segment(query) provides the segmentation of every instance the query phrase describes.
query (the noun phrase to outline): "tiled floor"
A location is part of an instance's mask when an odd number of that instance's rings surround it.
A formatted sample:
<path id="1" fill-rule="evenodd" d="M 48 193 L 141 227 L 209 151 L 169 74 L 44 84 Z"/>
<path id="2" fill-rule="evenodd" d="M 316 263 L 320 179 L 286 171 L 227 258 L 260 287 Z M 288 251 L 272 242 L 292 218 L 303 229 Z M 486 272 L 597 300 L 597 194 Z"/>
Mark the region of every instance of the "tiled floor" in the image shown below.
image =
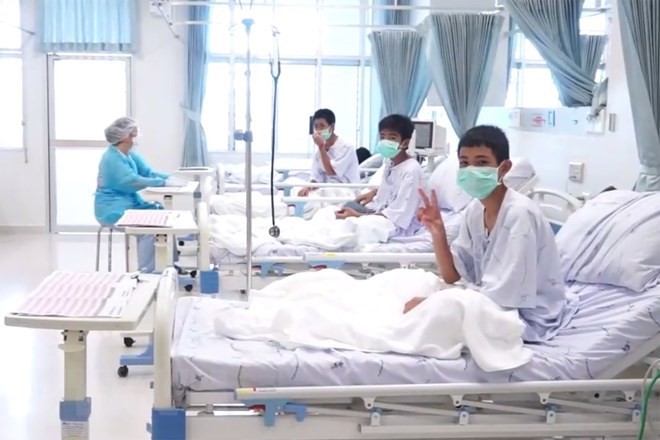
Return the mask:
<path id="1" fill-rule="evenodd" d="M 57 345 L 62 338 L 58 332 L 5 327 L 3 322 L 0 326 L 0 346 L 2 350 L 0 357 L 0 440 L 50 440 L 60 438 L 59 404 L 63 391 L 63 356 Z M 116 373 L 119 355 L 128 352 L 117 333 L 92 333 L 89 338 L 88 365 L 88 394 L 92 399 L 91 438 L 95 440 L 134 440 L 149 439 L 145 426 L 149 420 L 152 394 L 149 386 L 151 375 L 151 368 L 132 367 L 129 377 L 120 380 Z M 94 270 L 95 244 L 93 235 L 83 236 L 45 235 L 0 235 L 0 313 L 2 317 L 20 302 L 23 297 L 53 270 Z M 122 239 L 116 239 L 113 253 L 115 269 L 121 272 L 124 268 Z M 107 252 L 102 248 L 103 258 Z"/>

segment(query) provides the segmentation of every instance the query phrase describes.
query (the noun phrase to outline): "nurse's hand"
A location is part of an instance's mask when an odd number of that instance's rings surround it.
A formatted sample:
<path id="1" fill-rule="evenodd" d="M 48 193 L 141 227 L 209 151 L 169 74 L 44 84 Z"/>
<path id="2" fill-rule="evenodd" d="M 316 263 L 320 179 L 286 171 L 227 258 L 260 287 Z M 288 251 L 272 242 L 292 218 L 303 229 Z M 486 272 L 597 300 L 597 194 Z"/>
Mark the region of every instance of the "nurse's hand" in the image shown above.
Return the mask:
<path id="1" fill-rule="evenodd" d="M 424 301 L 427 299 L 424 297 L 414 297 L 405 304 L 403 312 L 405 314 L 407 313 L 416 307 Z"/>
<path id="2" fill-rule="evenodd" d="M 419 220 L 429 232 L 434 233 L 445 228 L 444 227 L 438 204 L 436 190 L 431 191 L 430 197 L 420 188 L 419 193 L 423 202 L 423 206 L 418 209 L 418 218 Z"/>
<path id="3" fill-rule="evenodd" d="M 306 187 L 304 188 L 303 188 L 298 192 L 298 196 L 301 197 L 306 197 L 312 192 L 312 188 Z"/>
<path id="4" fill-rule="evenodd" d="M 326 143 L 318 132 L 315 132 L 313 135 L 313 140 L 316 145 L 320 148 L 326 147 L 325 146 Z"/>

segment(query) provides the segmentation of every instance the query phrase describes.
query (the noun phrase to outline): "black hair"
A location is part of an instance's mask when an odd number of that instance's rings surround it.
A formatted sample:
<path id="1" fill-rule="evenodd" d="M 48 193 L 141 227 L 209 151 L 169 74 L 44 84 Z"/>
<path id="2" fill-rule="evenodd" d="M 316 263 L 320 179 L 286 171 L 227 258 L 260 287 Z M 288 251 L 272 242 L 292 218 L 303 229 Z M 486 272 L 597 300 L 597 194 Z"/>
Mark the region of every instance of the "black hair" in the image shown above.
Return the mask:
<path id="1" fill-rule="evenodd" d="M 364 147 L 361 147 L 356 149 L 356 154 L 358 159 L 358 163 L 360 164 L 366 160 L 371 157 L 371 153 L 368 149 Z"/>
<path id="2" fill-rule="evenodd" d="M 327 109 L 319 109 L 314 113 L 313 117 L 313 121 L 315 121 L 319 119 L 323 119 L 324 120 L 330 125 L 334 125 L 336 121 L 335 115 L 331 110 Z"/>
<path id="3" fill-rule="evenodd" d="M 385 117 L 379 122 L 378 128 L 379 132 L 385 129 L 387 129 L 397 133 L 401 136 L 402 140 L 403 141 L 411 139 L 414 131 L 414 125 L 412 121 L 409 117 L 397 114 L 393 114 Z"/>
<path id="4" fill-rule="evenodd" d="M 497 161 L 498 165 L 504 161 L 510 159 L 509 144 L 507 137 L 503 130 L 498 127 L 490 125 L 480 125 L 469 129 L 461 138 L 458 145 L 458 154 L 462 147 L 487 147 L 492 151 Z"/>

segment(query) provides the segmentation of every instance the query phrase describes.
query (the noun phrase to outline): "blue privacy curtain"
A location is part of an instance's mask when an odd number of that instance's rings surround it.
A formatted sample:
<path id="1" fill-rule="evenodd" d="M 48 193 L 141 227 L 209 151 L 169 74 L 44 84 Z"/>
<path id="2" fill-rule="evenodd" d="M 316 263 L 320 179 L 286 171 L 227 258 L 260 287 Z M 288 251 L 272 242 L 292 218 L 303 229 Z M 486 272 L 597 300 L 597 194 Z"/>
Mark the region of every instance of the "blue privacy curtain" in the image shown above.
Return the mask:
<path id="1" fill-rule="evenodd" d="M 375 148 L 376 143 L 378 139 L 378 123 L 385 111 L 384 100 L 381 91 L 382 87 L 378 82 L 378 74 L 372 62 L 371 67 L 371 92 L 369 125 L 370 139 L 371 151 Z M 372 23 L 377 26 L 391 27 L 398 26 L 406 26 L 410 25 L 411 15 L 411 11 L 399 9 L 382 9 L 374 8 L 372 15 Z M 413 0 L 373 0 L 374 6 L 410 6 Z M 373 47 L 372 49 L 372 61 L 373 59 Z M 394 30 L 394 28 L 387 30 Z"/>
<path id="2" fill-rule="evenodd" d="M 579 23 L 584 0 L 506 0 L 505 5 L 511 16 L 524 35 L 534 46 L 546 62 L 557 87 L 562 105 L 569 107 L 590 106 L 595 85 L 594 77 L 596 69 L 592 66 L 600 62 L 606 38 L 601 36 L 580 37 Z"/>
<path id="3" fill-rule="evenodd" d="M 372 49 L 372 66 L 376 72 L 381 91 L 384 114 L 403 114 L 414 118 L 421 108 L 430 88 L 430 78 L 424 54 L 424 43 L 422 35 L 415 31 L 393 30 L 373 31 L 369 36 Z"/>
<path id="4" fill-rule="evenodd" d="M 411 10 L 393 9 L 374 9 L 373 23 L 377 25 L 409 25 L 411 20 Z M 374 0 L 374 5 L 379 6 L 411 6 L 411 0 Z"/>
<path id="5" fill-rule="evenodd" d="M 642 0 L 618 0 L 618 10 L 628 88 L 632 107 L 634 126 L 641 168 L 640 175 L 635 185 L 636 191 L 660 191 L 660 6 L 656 1 Z"/>
<path id="6" fill-rule="evenodd" d="M 429 15 L 420 26 L 424 30 L 429 45 L 428 60 L 432 79 L 454 130 L 459 137 L 475 125 L 485 98 L 491 78 L 499 39 L 504 20 L 503 16 L 487 13 L 445 13 Z"/>
<path id="7" fill-rule="evenodd" d="M 182 163 L 183 167 L 192 166 L 205 166 L 207 162 L 208 151 L 205 133 L 201 121 L 201 116 L 206 86 L 206 81 L 208 66 L 208 41 L 210 7 L 206 5 L 188 7 L 188 20 L 207 23 L 188 26 L 187 43 L 187 81 L 186 96 L 184 104 L 185 128 L 185 137 Z"/>
<path id="8" fill-rule="evenodd" d="M 131 52 L 135 51 L 137 39 L 136 19 L 137 15 L 137 0 L 40 0 L 39 5 L 39 30 L 38 34 L 40 49 L 44 52 Z"/>
<path id="9" fill-rule="evenodd" d="M 514 64 L 515 47 L 516 39 L 516 33 L 517 29 L 510 15 L 507 19 L 508 28 L 507 41 L 507 68 L 506 77 L 507 91 L 510 84 L 511 72 L 513 68 Z"/>

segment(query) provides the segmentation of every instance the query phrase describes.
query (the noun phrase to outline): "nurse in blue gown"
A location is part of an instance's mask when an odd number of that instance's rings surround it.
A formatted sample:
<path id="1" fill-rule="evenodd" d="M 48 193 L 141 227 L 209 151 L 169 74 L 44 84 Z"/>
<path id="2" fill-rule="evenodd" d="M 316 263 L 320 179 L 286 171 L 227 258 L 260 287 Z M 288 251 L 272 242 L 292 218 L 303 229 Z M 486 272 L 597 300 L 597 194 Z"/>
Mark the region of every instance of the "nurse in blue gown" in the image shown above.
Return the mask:
<path id="1" fill-rule="evenodd" d="M 153 171 L 146 163 L 141 156 L 133 151 L 138 133 L 138 126 L 135 120 L 127 117 L 123 117 L 118 119 L 105 129 L 105 136 L 109 146 L 100 160 L 95 197 L 95 216 L 101 225 L 113 225 L 119 220 L 126 210 L 133 209 L 163 209 L 160 204 L 145 201 L 137 192 L 148 187 L 165 187 L 170 176 L 166 174 Z M 147 273 L 152 273 L 155 269 L 155 236 L 138 235 L 138 270 Z"/>

